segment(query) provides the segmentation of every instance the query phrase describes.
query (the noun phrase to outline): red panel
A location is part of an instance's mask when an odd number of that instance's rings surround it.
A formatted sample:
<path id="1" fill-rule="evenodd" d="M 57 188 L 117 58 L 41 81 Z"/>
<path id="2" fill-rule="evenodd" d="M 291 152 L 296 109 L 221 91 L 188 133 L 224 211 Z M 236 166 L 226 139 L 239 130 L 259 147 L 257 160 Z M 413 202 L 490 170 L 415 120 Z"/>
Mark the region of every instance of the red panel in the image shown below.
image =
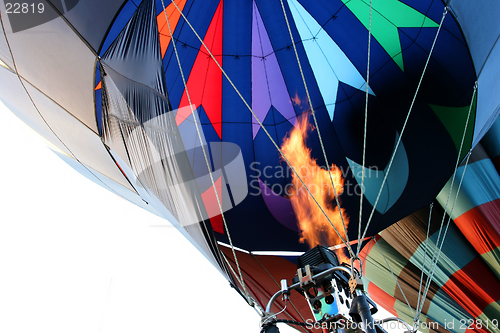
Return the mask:
<path id="1" fill-rule="evenodd" d="M 220 139 L 221 137 L 221 121 L 222 99 L 222 72 L 214 61 L 207 52 L 202 44 L 188 79 L 187 84 L 187 88 L 191 101 L 197 109 L 201 104 Z M 204 42 L 214 56 L 218 63 L 222 66 L 222 57 L 223 9 L 223 1 L 221 0 L 204 38 Z M 189 116 L 190 108 L 177 111 L 176 121 L 178 125 Z M 189 106 L 189 101 L 185 90 L 178 108 Z"/>
<path id="2" fill-rule="evenodd" d="M 253 298 L 264 308 L 272 295 L 280 289 L 279 281 L 282 279 L 288 279 L 289 286 L 296 273 L 296 265 L 286 259 L 276 256 L 255 256 L 238 251 L 236 251 L 237 258 L 240 265 L 246 286 Z M 297 292 L 293 291 L 290 296 L 293 306 L 289 304 L 284 312 L 277 316 L 281 319 L 290 319 L 302 322 L 308 319 L 313 319 L 313 315 L 305 298 Z M 220 247 L 220 250 L 224 253 L 236 272 L 237 270 L 232 253 L 231 248 Z M 276 313 L 282 310 L 284 303 L 279 297 L 271 311 Z M 296 326 L 292 326 L 302 332 L 311 332 L 310 330 Z M 318 333 L 322 330 L 312 330 Z"/>
<path id="3" fill-rule="evenodd" d="M 224 234 L 224 226 L 223 222 L 222 215 L 216 215 L 218 216 L 210 217 L 210 222 L 213 230 L 217 232 L 217 233 Z"/>
<path id="4" fill-rule="evenodd" d="M 448 282 L 441 288 L 455 300 L 474 317 L 478 317 L 489 304 L 500 301 L 500 282 L 493 274 L 479 256 L 468 264 L 462 269 L 453 274 L 448 281 Z"/>
<path id="5" fill-rule="evenodd" d="M 394 308 L 394 306 L 396 302 L 396 298 L 390 295 L 374 284 L 370 282 L 367 290 L 370 296 L 370 298 L 380 305 L 386 310 L 395 316 L 397 316 L 397 312 Z"/>
<path id="6" fill-rule="evenodd" d="M 496 199 L 496 200 L 486 203 L 471 209 L 454 220 L 455 223 L 464 235 L 473 246 L 479 254 L 484 254 L 500 246 L 500 199 Z"/>
<path id="7" fill-rule="evenodd" d="M 381 236 L 377 234 L 376 236 L 375 234 L 375 240 L 372 240 L 367 243 L 362 250 L 359 255 L 359 257 L 361 261 L 363 264 L 363 272 L 365 271 L 365 267 L 367 258 L 368 257 L 370 252 L 374 246 L 376 241 L 377 242 L 380 238 L 381 240 Z"/>
<path id="8" fill-rule="evenodd" d="M 215 194 L 213 186 L 209 186 L 211 187 L 201 194 L 203 202 L 204 202 L 213 230 L 219 233 L 223 234 L 224 230 L 222 217 L 220 213 L 220 208 L 219 203 Z M 222 205 L 222 181 L 220 176 L 215 182 L 215 189 L 216 187 L 218 197 Z"/>
<path id="9" fill-rule="evenodd" d="M 166 16 L 167 14 L 171 30 L 174 31 L 179 20 L 181 15 L 179 11 L 172 2 L 171 2 L 157 17 L 157 24 L 159 33 L 161 50 L 162 60 L 169 45 L 171 38 L 169 31 L 169 28 L 167 23 Z M 181 11 L 183 10 L 187 0 L 175 0 L 175 2 Z"/>

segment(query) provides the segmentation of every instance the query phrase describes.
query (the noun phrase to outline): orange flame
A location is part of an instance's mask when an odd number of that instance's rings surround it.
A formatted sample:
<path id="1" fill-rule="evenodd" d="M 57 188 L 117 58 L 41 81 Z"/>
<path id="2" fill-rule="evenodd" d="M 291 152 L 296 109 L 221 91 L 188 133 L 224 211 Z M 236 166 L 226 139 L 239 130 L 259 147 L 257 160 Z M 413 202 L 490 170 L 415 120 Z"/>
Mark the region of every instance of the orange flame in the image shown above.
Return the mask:
<path id="1" fill-rule="evenodd" d="M 337 229 L 342 237 L 346 239 L 339 209 L 336 204 L 334 193 L 328 170 L 320 167 L 315 159 L 311 158 L 311 149 L 307 148 L 305 141 L 308 135 L 308 131 L 313 129 L 308 122 L 307 117 L 303 117 L 298 123 L 298 127 L 294 128 L 290 134 L 284 140 L 282 148 L 283 153 L 328 217 L 331 222 Z M 292 173 L 292 179 L 293 187 L 289 193 L 292 206 L 297 218 L 300 231 L 300 243 L 306 241 L 311 248 L 317 245 L 332 246 L 342 244 L 342 240 L 301 182 L 295 173 Z M 336 165 L 332 164 L 330 169 L 337 196 L 343 193 L 344 180 L 341 171 Z M 340 261 L 348 261 L 347 256 L 341 251 L 337 251 Z M 344 210 L 342 209 L 346 229 L 349 222 Z"/>
<path id="2" fill-rule="evenodd" d="M 301 107 L 302 105 L 302 101 L 299 96 L 297 92 L 296 92 L 294 97 L 291 98 L 293 104 L 298 106 Z"/>

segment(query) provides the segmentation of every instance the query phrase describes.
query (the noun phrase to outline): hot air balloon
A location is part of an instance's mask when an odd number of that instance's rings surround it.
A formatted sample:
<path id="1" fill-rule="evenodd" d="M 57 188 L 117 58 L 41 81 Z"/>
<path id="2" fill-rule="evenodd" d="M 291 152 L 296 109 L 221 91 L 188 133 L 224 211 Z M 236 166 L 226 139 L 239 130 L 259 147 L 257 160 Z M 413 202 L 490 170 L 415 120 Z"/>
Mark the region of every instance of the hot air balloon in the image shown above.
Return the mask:
<path id="1" fill-rule="evenodd" d="M 434 250 L 423 244 L 427 225 L 436 232 L 436 225 L 423 221 L 428 205 L 436 199 L 455 223 L 448 228 L 478 267 L 461 271 L 462 281 L 476 281 L 472 273 L 484 268 L 494 286 L 498 283 L 498 222 L 495 214 L 498 185 L 491 166 L 483 166 L 479 143 L 499 115 L 497 39 L 500 33 L 496 15 L 500 5 L 490 0 L 486 6 L 461 0 L 407 0 L 263 1 L 183 0 L 101 1 L 93 0 L 43 1 L 26 4 L 1 3 L 2 31 L 0 50 L 2 91 L 0 98 L 15 114 L 57 147 L 57 154 L 79 172 L 131 202 L 170 221 L 213 263 L 249 304 L 263 309 L 279 286 L 279 280 L 293 278 L 302 254 L 317 245 L 329 246 L 342 261 L 359 260 L 359 270 L 373 282 L 364 283 L 380 304 L 394 310 L 393 300 L 408 299 L 408 312 L 394 311 L 410 323 L 429 320 L 452 332 L 464 330 L 445 326 L 446 320 L 491 319 L 498 317 L 498 298 L 490 286 L 477 298 L 473 287 L 465 297 L 445 287 L 447 278 L 460 270 L 445 270 L 438 256 L 432 266 L 417 264 Z M 413 280 L 419 272 L 436 281 L 409 296 L 385 284 L 389 262 L 374 256 L 374 243 L 392 253 L 400 273 L 408 261 Z M 311 312 L 307 300 L 299 299 L 277 317 L 304 322 Z M 485 138 L 488 154 L 496 154 L 496 125 Z M 469 163 L 476 174 L 454 182 Z M 448 207 L 449 193 L 459 193 L 457 208 Z M 430 306 L 419 299 L 430 300 L 425 288 L 440 296 Z M 418 237 L 404 243 L 398 231 L 407 237 L 418 231 Z M 280 312 L 285 304 L 278 301 L 270 310 Z M 398 275 L 413 289 L 414 281 Z M 478 191 L 478 180 L 485 182 Z"/>

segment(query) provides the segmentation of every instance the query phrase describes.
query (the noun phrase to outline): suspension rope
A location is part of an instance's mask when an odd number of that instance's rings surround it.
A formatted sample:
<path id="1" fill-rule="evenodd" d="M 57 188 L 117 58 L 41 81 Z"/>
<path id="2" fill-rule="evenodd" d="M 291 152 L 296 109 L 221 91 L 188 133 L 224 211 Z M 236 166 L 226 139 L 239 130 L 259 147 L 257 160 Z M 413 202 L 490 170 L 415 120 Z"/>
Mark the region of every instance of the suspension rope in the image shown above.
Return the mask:
<path id="1" fill-rule="evenodd" d="M 227 258 L 223 252 L 221 251 L 222 256 L 225 261 L 227 265 L 230 269 L 236 279 L 239 284 L 243 286 L 243 282 L 238 275 L 234 270 L 232 266 Z"/>
<path id="2" fill-rule="evenodd" d="M 440 228 L 438 236 L 436 243 L 439 247 L 438 252 L 434 255 L 432 259 L 433 261 L 430 278 L 428 277 L 426 281 L 426 287 L 424 290 L 424 300 L 426 296 L 431 283 L 438 260 L 441 253 L 441 250 L 444 243 L 447 232 L 451 219 L 452 214 L 461 188 L 462 183 L 469 160 L 471 154 L 471 150 L 469 150 L 465 163 L 464 168 L 454 201 L 452 207 L 443 236 L 440 246 L 439 243 L 440 239 L 443 228 L 443 224 L 446 216 L 446 212 L 448 208 L 449 201 L 460 162 L 460 158 L 465 140 L 466 134 L 468 129 L 468 125 L 470 117 L 474 103 L 477 91 L 478 85 L 476 80 L 474 87 L 463 134 L 455 166 L 455 169 L 451 180 L 450 187 L 446 203 L 444 210 Z M 418 310 L 420 312 L 423 306 L 423 301 Z"/>
<path id="3" fill-rule="evenodd" d="M 307 84 L 303 71 L 294 40 L 291 30 L 289 22 L 283 2 L 283 0 L 280 0 L 284 16 L 287 26 L 296 58 L 301 76 L 307 97 L 310 109 L 313 116 L 314 121 L 316 129 L 318 132 L 319 141 L 322 149 L 323 156 L 327 165 L 327 167 L 331 183 L 334 193 L 337 206 L 341 219 L 345 235 L 347 241 L 346 245 L 348 250 L 352 257 L 354 257 L 354 253 L 349 243 L 349 239 L 345 222 L 338 197 L 333 180 L 333 177 L 329 165 L 330 165 L 328 159 L 321 135 L 320 130 L 312 103 Z M 334 226 L 332 222 L 329 220 L 330 224 Z"/>
<path id="4" fill-rule="evenodd" d="M 368 257 L 368 252 L 369 253 L 371 248 L 376 241 L 375 238 L 375 236 L 372 236 L 368 244 L 367 253 L 367 255 L 364 257 L 362 263 L 361 261 L 360 272 L 361 276 L 363 276 L 363 267 L 365 264 Z"/>
<path id="5" fill-rule="evenodd" d="M 221 71 L 224 76 L 228 81 L 243 102 L 247 108 L 251 113 L 277 150 L 299 180 L 325 217 L 332 226 L 344 244 L 348 247 L 346 240 L 342 236 L 338 230 L 333 224 L 327 214 L 313 195 L 300 176 L 293 166 L 291 164 L 288 159 L 274 140 L 268 131 L 247 102 L 242 95 L 228 75 L 216 59 L 215 57 L 199 35 L 185 15 L 175 2 L 176 1 L 171 0 L 171 3 L 176 7 L 179 12 L 208 53 L 211 58 L 215 63 Z"/>
<path id="6" fill-rule="evenodd" d="M 281 287 L 275 279 L 270 273 L 267 269 L 256 256 L 252 253 L 250 253 L 251 255 L 260 265 L 272 279 L 276 285 L 280 288 L 282 288 Z M 305 323 L 305 320 L 301 314 L 290 299 L 289 301 L 292 306 L 299 315 L 303 322 L 304 321 Z M 291 318 L 292 318 L 290 315 L 288 316 Z"/>
<path id="7" fill-rule="evenodd" d="M 448 11 L 449 10 L 445 7 L 439 26 L 427 59 L 421 76 L 415 93 L 408 112 L 396 145 L 393 152 L 382 183 L 375 202 L 372 209 L 368 220 L 363 233 L 362 239 L 364 238 L 367 232 L 375 211 L 377 205 L 379 200 L 384 186 L 387 180 L 389 174 L 397 151 L 402 140 L 402 137 L 405 130 L 412 110 L 414 105 L 425 74 L 427 68 L 429 63 L 441 29 L 445 18 Z M 357 253 L 359 256 L 360 249 L 361 248 L 357 248 Z"/>
<path id="8" fill-rule="evenodd" d="M 366 161 L 366 152 L 367 130 L 368 104 L 369 98 L 369 89 L 370 67 L 371 43 L 372 15 L 372 0 L 370 0 L 369 21 L 368 49 L 367 56 L 367 65 L 366 82 L 365 103 L 364 126 L 363 148 L 362 163 L 362 173 L 361 190 L 359 210 L 358 229 L 358 244 L 362 239 L 361 235 L 362 213 L 364 190 L 365 167 Z"/>
<path id="9" fill-rule="evenodd" d="M 187 84 L 182 68 L 176 45 L 176 43 L 173 39 L 173 34 L 167 13 L 164 2 L 164 0 L 161 0 L 170 35 L 172 38 L 172 42 L 174 50 L 186 93 L 195 125 L 196 129 L 198 135 L 209 174 L 221 214 L 225 230 L 227 234 L 229 242 L 231 246 L 232 253 L 235 261 L 240 279 L 239 282 L 242 287 L 247 298 L 247 302 L 251 305 L 254 305 L 247 290 L 233 244 L 229 230 L 227 224 L 222 206 L 215 183 L 211 169 L 210 163 L 208 157 L 203 141 L 195 113 L 195 111 L 188 91 Z M 173 2 L 175 5 L 175 1 L 172 0 L 172 4 Z"/>
<path id="10" fill-rule="evenodd" d="M 393 277 L 403 296 L 405 300 L 408 307 L 414 316 L 415 316 L 415 314 L 414 310 L 411 306 L 396 276 L 390 266 L 383 252 L 378 243 L 379 242 L 375 242 L 375 244 L 379 251 L 382 255 L 386 264 L 390 271 L 392 276 Z"/>
<path id="11" fill-rule="evenodd" d="M 439 257 L 441 253 L 450 223 L 451 219 L 451 215 L 453 212 L 461 187 L 465 174 L 472 151 L 470 150 L 465 161 L 464 169 L 458 186 L 457 193 L 455 197 L 451 212 L 450 212 L 449 216 L 443 237 L 443 239 L 438 249 L 437 255 L 432 267 L 431 271 L 431 275 L 426 281 L 426 287 L 424 293 L 424 299 L 425 299 L 431 284 L 437 264 Z M 420 307 L 419 313 L 422 311 L 423 305 L 423 301 Z"/>
<path id="12" fill-rule="evenodd" d="M 416 324 L 420 322 L 420 317 L 419 319 L 420 314 L 418 311 L 419 307 L 420 309 L 420 305 L 421 299 L 423 303 L 425 299 L 426 298 L 422 298 L 422 293 L 421 295 L 423 284 L 424 274 L 426 257 L 427 255 L 427 250 L 429 238 L 431 221 L 433 207 L 434 203 L 431 203 L 430 206 L 429 210 L 429 214 L 427 230 L 426 239 L 424 243 L 424 253 L 422 263 L 421 275 L 419 284 L 419 288 L 417 304 L 417 314 L 415 318 L 414 319 L 414 329 L 416 325 Z"/>
<path id="13" fill-rule="evenodd" d="M 471 101 L 469 108 L 467 117 L 465 127 L 460 146 L 457 158 L 453 175 L 451 179 L 450 189 L 449 190 L 446 202 L 444 209 L 445 211 L 442 218 L 441 224 L 441 228 L 440 228 L 436 243 L 439 243 L 440 238 L 442 229 L 446 215 L 446 211 L 448 208 L 449 203 L 452 191 L 454 184 L 457 171 L 460 162 L 460 158 L 462 151 L 469 120 L 477 89 L 477 81 L 475 84 Z"/>

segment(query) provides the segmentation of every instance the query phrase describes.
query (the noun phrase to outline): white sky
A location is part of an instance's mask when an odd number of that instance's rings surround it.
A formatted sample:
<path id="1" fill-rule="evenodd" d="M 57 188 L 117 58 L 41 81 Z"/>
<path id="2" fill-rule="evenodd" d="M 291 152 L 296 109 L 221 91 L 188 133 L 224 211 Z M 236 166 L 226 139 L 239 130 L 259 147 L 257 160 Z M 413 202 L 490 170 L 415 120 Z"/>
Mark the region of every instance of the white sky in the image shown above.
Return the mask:
<path id="1" fill-rule="evenodd" d="M 95 184 L 74 170 L 48 149 L 38 135 L 21 121 L 0 102 L 0 172 L 2 176 L 0 202 L 0 332 L 16 333 L 39 332 L 62 333 L 81 333 L 232 332 L 259 332 L 260 318 L 232 288 L 222 275 L 168 222 L 140 208 Z M 279 327 L 282 333 L 298 332 L 284 325 Z"/>
<path id="2" fill-rule="evenodd" d="M 95 333 L 224 332 L 259 333 L 259 317 L 230 286 L 220 273 L 168 222 L 142 209 L 95 184 L 74 170 L 48 149 L 38 135 L 21 121 L 0 102 L 0 172 L 2 176 L 0 200 L 0 332 L 18 333 L 37 332 L 64 333 Z M 281 333 L 298 332 L 281 324 Z"/>

